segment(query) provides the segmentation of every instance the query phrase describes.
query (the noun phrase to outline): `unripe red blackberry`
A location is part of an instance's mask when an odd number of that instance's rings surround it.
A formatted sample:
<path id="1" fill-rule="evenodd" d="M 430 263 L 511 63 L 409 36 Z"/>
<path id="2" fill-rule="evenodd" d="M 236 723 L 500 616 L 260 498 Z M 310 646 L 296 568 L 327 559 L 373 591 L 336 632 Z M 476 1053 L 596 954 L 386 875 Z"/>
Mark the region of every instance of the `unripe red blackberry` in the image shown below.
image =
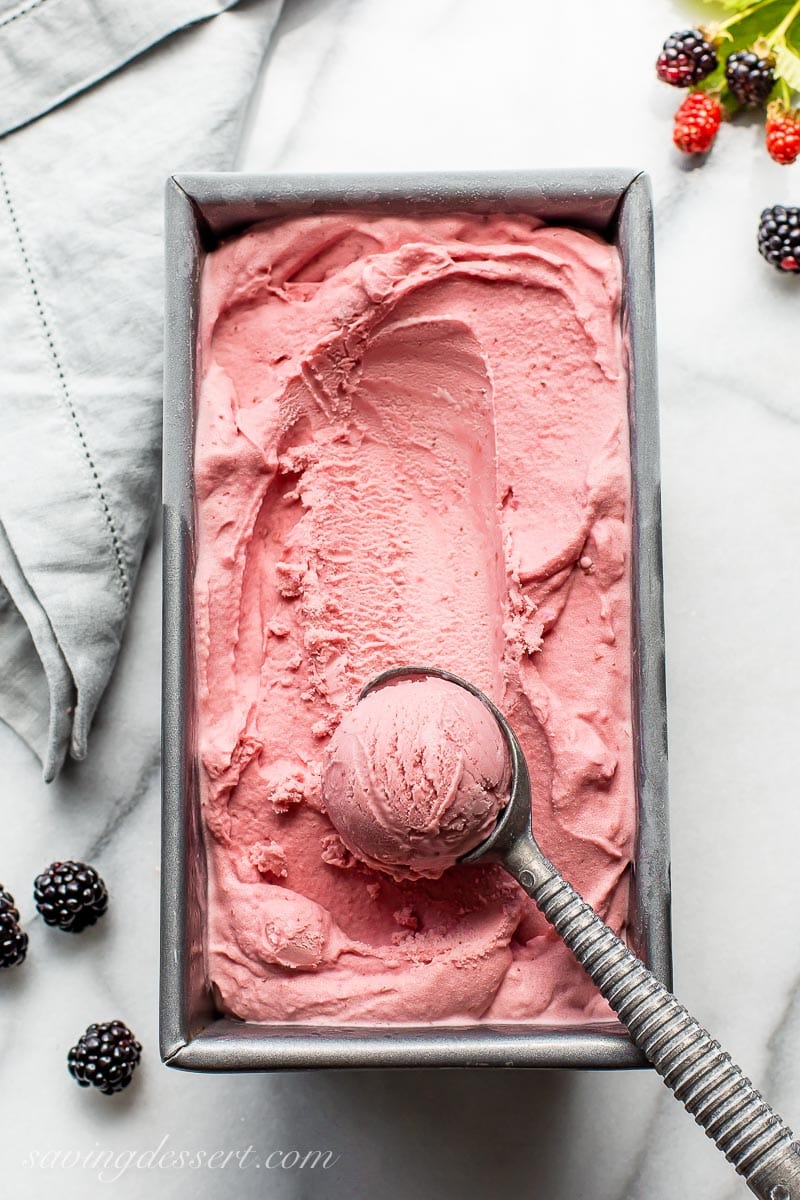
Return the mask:
<path id="1" fill-rule="evenodd" d="M 765 129 L 766 135 L 766 146 L 771 159 L 783 165 L 791 165 L 800 155 L 800 114 L 795 110 L 788 110 L 777 100 L 768 106 Z"/>
<path id="2" fill-rule="evenodd" d="M 715 97 L 699 91 L 690 93 L 682 103 L 675 114 L 673 140 L 676 147 L 684 153 L 690 154 L 705 153 L 710 150 L 720 126 L 722 115 L 721 105 Z"/>

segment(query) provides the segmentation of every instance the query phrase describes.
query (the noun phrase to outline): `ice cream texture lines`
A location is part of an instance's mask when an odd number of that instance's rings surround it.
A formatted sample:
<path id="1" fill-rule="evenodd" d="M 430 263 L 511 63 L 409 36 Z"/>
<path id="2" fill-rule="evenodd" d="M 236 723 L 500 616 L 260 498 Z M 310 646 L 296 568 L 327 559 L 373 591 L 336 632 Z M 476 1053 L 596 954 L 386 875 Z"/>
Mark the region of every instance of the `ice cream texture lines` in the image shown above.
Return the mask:
<path id="1" fill-rule="evenodd" d="M 630 473 L 616 250 L 594 235 L 514 216 L 398 216 L 340 213 L 272 221 L 223 244 L 206 258 L 201 289 L 195 470 L 198 528 L 195 592 L 201 788 L 209 863 L 208 970 L 223 1010 L 255 1020 L 373 1023 L 496 1020 L 576 1021 L 604 1011 L 580 973 L 517 887 L 490 864 L 456 867 L 438 878 L 397 879 L 358 860 L 333 830 L 320 796 L 325 747 L 367 680 L 389 666 L 423 661 L 465 675 L 494 699 L 515 727 L 532 769 L 536 828 L 545 850 L 616 928 L 624 932 L 635 821 L 630 705 Z"/>

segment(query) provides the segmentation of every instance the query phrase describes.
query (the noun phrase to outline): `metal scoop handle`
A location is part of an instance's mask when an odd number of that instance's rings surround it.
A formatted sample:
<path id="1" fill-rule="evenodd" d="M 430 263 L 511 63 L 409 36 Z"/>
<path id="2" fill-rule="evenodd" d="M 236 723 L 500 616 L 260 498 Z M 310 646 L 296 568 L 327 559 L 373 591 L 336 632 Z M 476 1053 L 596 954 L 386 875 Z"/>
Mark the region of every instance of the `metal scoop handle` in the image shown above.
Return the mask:
<path id="1" fill-rule="evenodd" d="M 532 840 L 518 844 L 500 860 L 530 896 L 578 960 L 662 1079 L 761 1200 L 800 1200 L 800 1147 L 795 1143 L 793 1133 L 750 1082 L 741 1069 L 677 999 L 645 967 L 558 872 Z"/>
<path id="2" fill-rule="evenodd" d="M 377 676 L 361 691 L 363 696 L 383 685 L 404 678 L 434 675 L 467 689 L 491 711 L 502 732 L 510 758 L 511 782 L 509 800 L 490 836 L 461 861 L 497 861 L 517 880 L 565 942 L 630 1033 L 631 1039 L 760 1200 L 800 1200 L 800 1146 L 787 1126 L 728 1055 L 668 989 L 664 987 L 563 878 L 535 841 L 531 825 L 531 791 L 528 767 L 518 739 L 500 711 L 478 687 L 444 669 L 424 666 L 393 668 Z"/>

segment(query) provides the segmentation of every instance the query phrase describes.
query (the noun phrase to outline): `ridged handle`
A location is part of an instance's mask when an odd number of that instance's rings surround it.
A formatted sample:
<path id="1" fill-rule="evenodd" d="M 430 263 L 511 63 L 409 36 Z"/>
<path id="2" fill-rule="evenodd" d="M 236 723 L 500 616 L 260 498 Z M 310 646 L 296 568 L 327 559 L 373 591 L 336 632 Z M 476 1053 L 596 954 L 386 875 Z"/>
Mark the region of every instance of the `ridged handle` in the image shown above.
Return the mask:
<path id="1" fill-rule="evenodd" d="M 664 1081 L 761 1200 L 800 1200 L 800 1146 L 794 1143 L 794 1135 L 731 1058 L 686 1009 L 627 948 L 547 861 L 538 855 L 527 864 L 517 861 L 507 864 L 576 957 Z M 542 872 L 543 861 L 553 873 Z"/>

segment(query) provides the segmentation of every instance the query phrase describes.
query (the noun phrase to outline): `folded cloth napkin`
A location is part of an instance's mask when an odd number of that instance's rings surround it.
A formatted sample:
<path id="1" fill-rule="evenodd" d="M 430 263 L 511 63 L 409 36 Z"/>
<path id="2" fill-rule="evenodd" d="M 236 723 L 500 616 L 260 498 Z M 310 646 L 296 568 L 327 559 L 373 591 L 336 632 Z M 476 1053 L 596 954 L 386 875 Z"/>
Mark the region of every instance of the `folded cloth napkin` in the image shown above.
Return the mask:
<path id="1" fill-rule="evenodd" d="M 159 494 L 162 298 L 162 198 L 166 176 L 177 171 L 230 168 L 234 161 L 240 125 L 283 0 L 31 0 L 13 4 L 0 0 L 0 521 L 0 715 L 40 755 L 46 780 L 54 778 L 69 752 L 77 760 L 85 756 L 90 725 L 116 660 L 145 540 Z"/>

